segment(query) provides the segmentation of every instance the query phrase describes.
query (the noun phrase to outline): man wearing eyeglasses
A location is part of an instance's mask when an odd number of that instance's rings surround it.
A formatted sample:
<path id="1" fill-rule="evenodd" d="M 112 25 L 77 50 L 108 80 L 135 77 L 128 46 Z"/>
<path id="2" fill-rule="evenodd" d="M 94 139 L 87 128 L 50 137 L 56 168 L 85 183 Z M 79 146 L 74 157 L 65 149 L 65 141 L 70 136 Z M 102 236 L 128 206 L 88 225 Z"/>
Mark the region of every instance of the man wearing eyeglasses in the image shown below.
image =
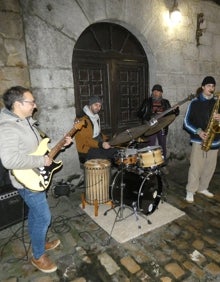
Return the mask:
<path id="1" fill-rule="evenodd" d="M 58 239 L 50 242 L 46 242 L 46 234 L 51 221 L 51 215 L 46 197 L 45 191 L 40 192 L 36 192 L 26 187 L 13 175 L 12 171 L 22 169 L 26 170 L 51 166 L 52 160 L 48 155 L 31 155 L 31 153 L 35 152 L 42 138 L 36 126 L 36 121 L 33 120 L 32 115 L 37 106 L 34 98 L 30 90 L 20 86 L 16 86 L 7 90 L 3 95 L 3 101 L 5 106 L 0 113 L 0 127 L 1 131 L 0 138 L 0 156 L 3 166 L 9 170 L 12 184 L 18 191 L 21 197 L 23 198 L 29 209 L 28 214 L 28 229 L 32 245 L 33 256 L 31 262 L 34 266 L 43 272 L 50 273 L 57 270 L 56 264 L 51 261 L 44 251 L 47 251 L 55 248 L 61 243 Z M 65 146 L 69 145 L 72 141 L 70 137 L 65 137 Z"/>

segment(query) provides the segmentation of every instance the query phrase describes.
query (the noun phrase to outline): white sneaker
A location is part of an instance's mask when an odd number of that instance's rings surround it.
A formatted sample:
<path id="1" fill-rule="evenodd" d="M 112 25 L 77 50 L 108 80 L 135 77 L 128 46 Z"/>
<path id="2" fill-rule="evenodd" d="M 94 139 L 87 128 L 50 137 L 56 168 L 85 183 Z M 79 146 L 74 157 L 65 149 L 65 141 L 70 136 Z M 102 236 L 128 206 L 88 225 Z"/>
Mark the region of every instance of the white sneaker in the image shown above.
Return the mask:
<path id="1" fill-rule="evenodd" d="M 187 192 L 185 200 L 189 203 L 193 203 L 194 201 L 194 193 L 192 192 Z"/>
<path id="2" fill-rule="evenodd" d="M 206 189 L 206 190 L 196 192 L 203 195 L 209 198 L 213 198 L 214 196 L 214 194 L 210 192 Z"/>

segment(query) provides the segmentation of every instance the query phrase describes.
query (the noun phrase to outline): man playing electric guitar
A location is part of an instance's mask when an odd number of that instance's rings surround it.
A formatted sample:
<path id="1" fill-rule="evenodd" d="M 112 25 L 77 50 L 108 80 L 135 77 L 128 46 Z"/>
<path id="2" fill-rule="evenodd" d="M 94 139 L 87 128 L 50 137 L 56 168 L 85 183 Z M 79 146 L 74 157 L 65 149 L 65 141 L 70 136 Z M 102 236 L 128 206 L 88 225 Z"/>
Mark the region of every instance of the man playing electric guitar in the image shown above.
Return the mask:
<path id="1" fill-rule="evenodd" d="M 47 154 L 33 154 L 37 149 L 41 141 L 41 138 L 39 132 L 35 126 L 35 122 L 32 118 L 33 111 L 36 109 L 36 104 L 33 96 L 30 90 L 19 86 L 8 89 L 3 95 L 3 99 L 5 107 L 1 112 L 0 117 L 0 126 L 1 130 L 0 139 L 0 156 L 2 163 L 5 168 L 9 169 L 11 181 L 13 185 L 17 190 L 29 208 L 28 217 L 28 227 L 29 235 L 31 239 L 33 256 L 30 262 L 41 271 L 48 273 L 56 271 L 57 267 L 48 257 L 44 251 L 56 248 L 60 244 L 60 240 L 55 240 L 50 242 L 46 242 L 46 234 L 51 221 L 51 215 L 46 197 L 46 194 L 44 190 L 40 192 L 33 192 L 29 186 L 28 190 L 21 179 L 19 180 L 13 175 L 12 171 L 16 171 L 23 170 L 25 179 L 25 171 L 27 175 L 30 169 L 34 171 L 44 167 L 46 168 L 52 165 L 53 161 L 53 155 Z M 62 146 L 67 146 L 71 144 L 72 140 L 71 136 L 69 135 L 63 138 Z"/>

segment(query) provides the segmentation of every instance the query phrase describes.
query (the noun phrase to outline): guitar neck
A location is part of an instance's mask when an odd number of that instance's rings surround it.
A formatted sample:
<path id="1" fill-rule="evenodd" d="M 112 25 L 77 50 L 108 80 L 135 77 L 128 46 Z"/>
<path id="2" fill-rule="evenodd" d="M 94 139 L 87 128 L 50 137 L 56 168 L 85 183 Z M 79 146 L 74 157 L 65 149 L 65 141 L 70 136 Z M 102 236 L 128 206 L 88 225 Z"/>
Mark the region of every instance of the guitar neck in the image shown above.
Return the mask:
<path id="1" fill-rule="evenodd" d="M 194 93 L 193 95 L 192 93 L 190 96 L 179 102 L 170 108 L 161 113 L 154 116 L 154 119 L 158 120 L 160 118 L 164 116 L 175 109 L 176 107 L 181 106 L 181 105 L 195 97 Z"/>
<path id="2" fill-rule="evenodd" d="M 60 151 L 63 147 L 66 141 L 65 140 L 66 135 L 67 136 L 68 136 L 72 137 L 78 129 L 76 129 L 75 127 L 71 129 L 65 136 L 65 137 L 62 138 L 50 151 L 48 154 L 49 157 L 53 159 Z"/>

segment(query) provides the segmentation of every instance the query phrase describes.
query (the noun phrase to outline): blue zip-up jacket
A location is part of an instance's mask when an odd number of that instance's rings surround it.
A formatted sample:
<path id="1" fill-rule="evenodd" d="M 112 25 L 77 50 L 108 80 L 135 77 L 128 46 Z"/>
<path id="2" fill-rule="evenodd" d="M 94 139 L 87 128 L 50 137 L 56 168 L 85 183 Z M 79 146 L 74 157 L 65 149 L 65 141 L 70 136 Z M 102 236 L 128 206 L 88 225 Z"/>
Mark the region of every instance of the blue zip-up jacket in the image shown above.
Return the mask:
<path id="1" fill-rule="evenodd" d="M 210 99 L 206 99 L 203 95 L 202 92 L 198 97 L 193 99 L 189 105 L 184 119 L 184 128 L 190 135 L 190 141 L 192 142 L 201 144 L 202 140 L 197 133 L 197 131 L 200 127 L 203 131 L 205 131 L 208 125 L 212 112 L 214 106 L 216 102 L 216 100 L 214 97 Z M 215 135 L 214 141 L 213 141 L 210 149 L 218 149 L 220 146 L 220 135 L 219 133 Z"/>

